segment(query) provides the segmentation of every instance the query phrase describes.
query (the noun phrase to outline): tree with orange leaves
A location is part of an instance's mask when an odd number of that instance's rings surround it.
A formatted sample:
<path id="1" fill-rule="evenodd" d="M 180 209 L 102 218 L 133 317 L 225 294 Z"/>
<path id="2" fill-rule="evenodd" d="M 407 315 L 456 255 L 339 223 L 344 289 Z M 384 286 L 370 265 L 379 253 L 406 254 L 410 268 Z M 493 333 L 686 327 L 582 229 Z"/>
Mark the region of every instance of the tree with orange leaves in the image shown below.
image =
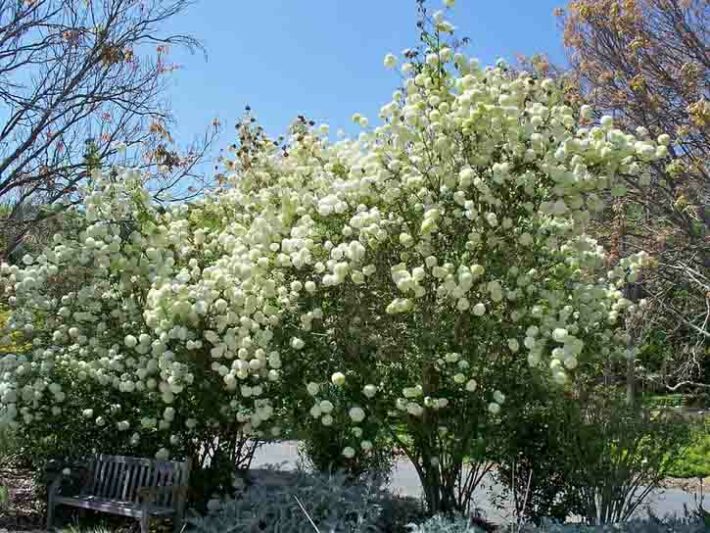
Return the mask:
<path id="1" fill-rule="evenodd" d="M 652 187 L 642 192 L 631 184 L 623 202 L 614 199 L 614 219 L 610 239 L 620 255 L 631 253 L 639 247 L 655 251 L 659 263 L 654 276 L 643 281 L 640 291 L 649 301 L 650 319 L 636 332 L 659 349 L 648 352 L 657 356 L 660 352 L 673 355 L 656 359 L 655 375 L 647 376 L 667 389 L 676 390 L 687 386 L 697 389 L 709 389 L 710 367 L 710 177 L 707 164 L 710 157 L 710 4 L 707 0 L 571 0 L 566 11 L 558 12 L 564 28 L 564 41 L 580 97 L 598 110 L 613 114 L 616 120 L 628 127 L 637 127 L 640 133 L 654 137 L 670 135 L 669 158 L 655 164 Z"/>

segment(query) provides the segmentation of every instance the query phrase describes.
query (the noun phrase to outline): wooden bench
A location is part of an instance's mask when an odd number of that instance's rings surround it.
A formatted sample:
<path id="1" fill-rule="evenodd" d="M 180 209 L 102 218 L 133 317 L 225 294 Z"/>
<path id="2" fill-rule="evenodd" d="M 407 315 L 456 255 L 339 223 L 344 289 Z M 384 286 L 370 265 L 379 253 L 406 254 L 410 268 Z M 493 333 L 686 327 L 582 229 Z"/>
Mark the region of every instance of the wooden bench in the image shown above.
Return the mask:
<path id="1" fill-rule="evenodd" d="M 147 533 L 151 516 L 172 518 L 176 532 L 182 528 L 190 469 L 190 461 L 180 462 L 98 454 L 91 458 L 84 472 L 82 487 L 78 495 L 68 496 L 61 494 L 61 483 L 66 477 L 63 473 L 52 482 L 49 488 L 47 515 L 47 528 L 51 529 L 53 520 L 54 510 L 57 505 L 64 505 L 118 515 L 139 518 L 141 533 Z"/>

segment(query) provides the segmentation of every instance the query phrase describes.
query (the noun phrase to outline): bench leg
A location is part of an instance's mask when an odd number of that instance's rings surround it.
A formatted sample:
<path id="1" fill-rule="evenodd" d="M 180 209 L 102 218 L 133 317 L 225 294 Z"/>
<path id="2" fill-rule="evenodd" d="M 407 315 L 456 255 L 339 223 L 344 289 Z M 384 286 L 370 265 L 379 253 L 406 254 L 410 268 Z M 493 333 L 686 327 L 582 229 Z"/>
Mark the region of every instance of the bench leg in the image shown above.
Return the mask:
<path id="1" fill-rule="evenodd" d="M 140 529 L 141 533 L 148 533 L 149 529 L 149 523 L 150 515 L 146 512 L 144 512 L 141 517 L 140 520 Z"/>
<path id="2" fill-rule="evenodd" d="M 52 530 L 52 527 L 54 515 L 54 503 L 50 500 L 47 507 L 47 530 L 50 531 Z"/>

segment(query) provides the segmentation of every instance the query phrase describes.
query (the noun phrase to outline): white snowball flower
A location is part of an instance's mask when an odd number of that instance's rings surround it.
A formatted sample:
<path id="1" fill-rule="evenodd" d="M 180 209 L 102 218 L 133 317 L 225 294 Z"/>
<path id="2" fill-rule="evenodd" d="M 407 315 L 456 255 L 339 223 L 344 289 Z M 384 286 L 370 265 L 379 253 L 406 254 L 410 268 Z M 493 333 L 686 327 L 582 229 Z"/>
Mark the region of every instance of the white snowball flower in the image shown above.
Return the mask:
<path id="1" fill-rule="evenodd" d="M 161 447 L 155 454 L 155 458 L 159 460 L 165 460 L 169 459 L 169 451 L 167 448 Z"/>
<path id="2" fill-rule="evenodd" d="M 320 388 L 318 384 L 314 382 L 309 382 L 307 385 L 307 391 L 310 396 L 316 396 L 319 392 Z"/>
<path id="3" fill-rule="evenodd" d="M 340 372 L 334 372 L 331 377 L 331 381 L 334 385 L 338 386 L 342 386 L 345 382 L 346 378 L 344 374 Z"/>
<path id="4" fill-rule="evenodd" d="M 302 339 L 295 337 L 291 339 L 291 347 L 295 349 L 295 350 L 299 350 L 303 348 L 305 346 L 305 342 Z"/>
<path id="5" fill-rule="evenodd" d="M 347 447 L 346 447 L 342 450 L 342 454 L 345 458 L 350 459 L 352 459 L 355 455 L 356 454 L 355 449 L 349 446 Z"/>
<path id="6" fill-rule="evenodd" d="M 129 334 L 125 336 L 124 341 L 125 346 L 129 348 L 134 348 L 138 343 L 138 339 L 134 336 Z"/>
<path id="7" fill-rule="evenodd" d="M 371 384 L 368 384 L 363 387 L 363 394 L 368 398 L 372 398 L 376 395 L 377 391 L 377 387 L 376 386 Z"/>
<path id="8" fill-rule="evenodd" d="M 321 400 L 318 405 L 321 411 L 324 413 L 328 414 L 332 412 L 334 408 L 334 405 L 328 400 Z"/>
<path id="9" fill-rule="evenodd" d="M 350 418 L 354 423 L 358 423 L 362 422 L 365 418 L 365 411 L 361 408 L 357 406 L 350 408 L 348 413 Z"/>
<path id="10" fill-rule="evenodd" d="M 552 336 L 555 341 L 561 343 L 566 341 L 568 336 L 568 330 L 564 328 L 555 328 L 552 333 Z"/>

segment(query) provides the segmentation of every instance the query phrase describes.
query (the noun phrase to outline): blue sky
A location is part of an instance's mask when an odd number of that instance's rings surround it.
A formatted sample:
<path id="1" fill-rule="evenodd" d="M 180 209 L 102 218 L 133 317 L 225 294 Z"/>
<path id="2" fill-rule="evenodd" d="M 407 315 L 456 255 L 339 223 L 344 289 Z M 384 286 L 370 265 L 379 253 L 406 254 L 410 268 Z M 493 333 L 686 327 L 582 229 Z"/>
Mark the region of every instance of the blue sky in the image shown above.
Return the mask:
<path id="1" fill-rule="evenodd" d="M 181 142 L 188 142 L 216 117 L 223 121 L 222 147 L 233 141 L 233 126 L 247 103 L 251 106 L 259 121 L 273 136 L 283 133 L 295 115 L 302 114 L 315 121 L 330 123 L 332 130 L 351 128 L 350 116 L 359 111 L 375 121 L 379 106 L 388 101 L 398 82 L 397 74 L 385 69 L 382 63 L 385 53 L 400 51 L 417 43 L 415 0 L 198 0 L 187 11 L 171 22 L 168 31 L 191 33 L 205 44 L 208 57 L 175 52 L 172 58 L 183 67 L 173 75 L 168 96 L 177 122 L 176 137 Z M 556 62 L 563 62 L 560 33 L 553 13 L 554 7 L 564 6 L 564 0 L 460 0 L 447 18 L 456 25 L 458 35 L 472 38 L 467 52 L 489 65 L 499 57 L 513 59 L 516 53 L 544 52 Z M 441 9 L 441 0 L 429 0 L 430 8 Z"/>

